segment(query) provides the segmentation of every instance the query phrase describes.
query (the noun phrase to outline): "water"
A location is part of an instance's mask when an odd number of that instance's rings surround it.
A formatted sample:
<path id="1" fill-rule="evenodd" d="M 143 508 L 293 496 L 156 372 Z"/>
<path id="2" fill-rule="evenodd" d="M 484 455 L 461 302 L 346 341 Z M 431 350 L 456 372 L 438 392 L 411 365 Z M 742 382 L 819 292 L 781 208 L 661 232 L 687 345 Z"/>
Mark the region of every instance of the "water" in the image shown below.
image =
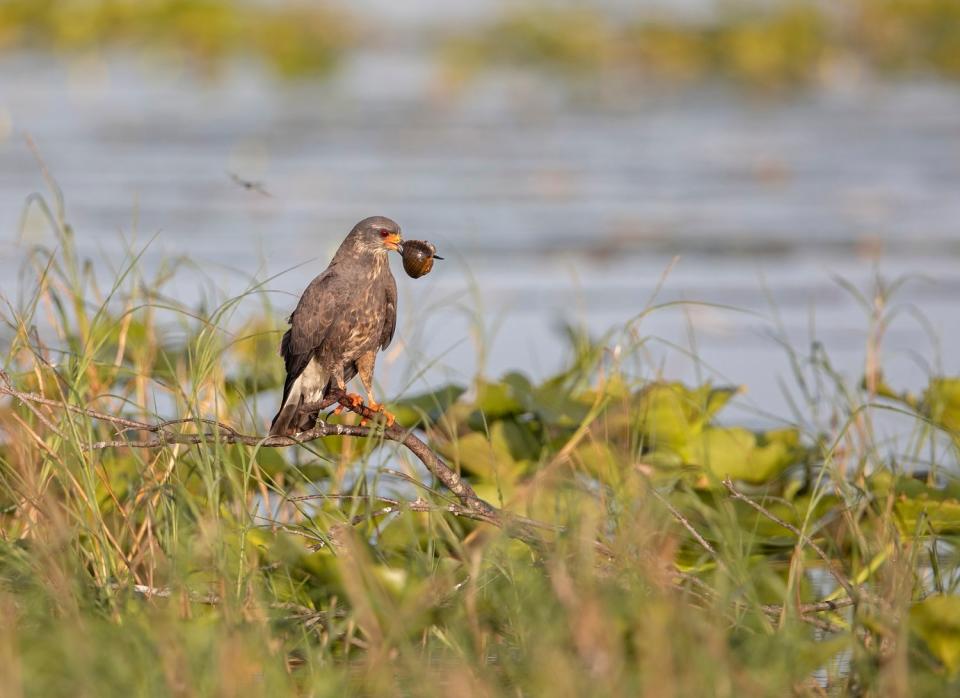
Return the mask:
<path id="1" fill-rule="evenodd" d="M 716 87 L 681 91 L 617 90 L 604 85 L 567 87 L 526 73 L 494 73 L 460 89 L 445 84 L 433 58 L 409 51 L 360 52 L 328 83 L 276 83 L 253 66 L 238 63 L 217 81 L 205 82 L 122 55 L 65 66 L 44 57 L 21 55 L 0 59 L 0 290 L 16 298 L 16 274 L 27 244 L 49 239 L 35 218 L 18 244 L 17 227 L 25 195 L 44 186 L 22 134 L 29 131 L 64 191 L 84 255 L 113 257 L 121 234 L 152 243 L 143 261 L 148 270 L 166 255 L 186 253 L 199 266 L 171 290 L 185 300 L 196 299 L 209 275 L 226 295 L 243 290 L 249 276 L 263 277 L 295 267 L 269 284 L 275 306 L 285 312 L 356 220 L 378 212 L 399 220 L 408 237 L 430 239 L 447 258 L 430 276 L 414 282 L 395 265 L 401 292 L 399 339 L 377 366 L 387 393 L 415 392 L 446 380 L 468 381 L 481 362 L 489 375 L 516 368 L 541 377 L 558 368 L 567 350 L 556 329 L 564 319 L 585 323 L 595 334 L 620 325 L 644 309 L 665 270 L 670 269 L 658 301 L 685 299 L 737 307 L 747 313 L 702 305 L 668 307 L 644 319 L 639 332 L 655 338 L 642 373 L 692 380 L 699 376 L 749 386 L 739 405 L 790 418 L 779 381 L 791 381 L 786 353 L 769 336 L 776 314 L 793 346 L 805 351 L 814 338 L 824 343 L 835 365 L 854 382 L 862 372 L 867 314 L 832 277 L 839 276 L 867 292 L 878 269 L 885 277 L 915 276 L 894 299 L 904 310 L 886 334 L 884 360 L 891 384 L 918 389 L 931 372 L 960 373 L 960 330 L 956 321 L 960 281 L 960 90 L 945 84 L 844 84 L 812 92 L 764 99 Z M 263 183 L 270 197 L 238 186 L 228 174 Z M 489 347 L 481 355 L 473 340 L 479 325 Z M 919 308 L 937 340 L 907 311 Z M 687 358 L 693 336 L 699 363 Z"/>

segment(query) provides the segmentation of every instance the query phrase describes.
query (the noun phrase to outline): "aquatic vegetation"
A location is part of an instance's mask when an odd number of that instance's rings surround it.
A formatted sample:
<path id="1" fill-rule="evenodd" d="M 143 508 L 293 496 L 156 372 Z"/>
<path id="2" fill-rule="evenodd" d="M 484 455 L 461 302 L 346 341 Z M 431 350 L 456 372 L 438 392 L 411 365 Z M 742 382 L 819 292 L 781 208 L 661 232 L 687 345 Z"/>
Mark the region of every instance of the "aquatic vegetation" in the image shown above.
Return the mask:
<path id="1" fill-rule="evenodd" d="M 936 376 L 917 394 L 847 382 L 832 370 L 823 347 L 793 351 L 803 419 L 759 428 L 730 418 L 740 388 L 707 384 L 691 386 L 650 374 L 642 359 L 642 312 L 626 330 L 592 338 L 571 330 L 570 359 L 565 370 L 538 382 L 518 372 L 401 397 L 390 406 L 400 423 L 417 431 L 510 519 L 502 529 L 464 514 L 457 501 L 403 453 L 375 440 L 327 439 L 284 450 L 207 441 L 146 450 L 124 442 L 142 439 L 67 405 L 142 419 L 182 416 L 184 432 L 203 432 L 210 417 L 250 433 L 264 433 L 282 375 L 274 352 L 282 323 L 263 298 L 259 281 L 239 298 L 209 298 L 188 307 L 171 302 L 164 290 L 186 273 L 175 260 L 147 279 L 135 249 L 107 288 L 97 283 L 96 262 L 78 258 L 62 201 L 52 200 L 32 199 L 48 213 L 56 244 L 30 252 L 23 298 L 4 312 L 4 374 L 18 389 L 46 395 L 51 405 L 4 398 L 0 404 L 0 601 L 4 691 L 34 694 L 232 694 L 601 695 L 821 694 L 824 689 L 885 696 L 896 687 L 941 696 L 957 689 L 960 648 L 957 608 L 960 483 L 956 478 L 959 377 Z M 897 418 L 896 439 L 879 429 L 878 414 Z M 517 537 L 514 525 L 537 535 Z"/>
<path id="2" fill-rule="evenodd" d="M 600 75 L 631 75 L 670 82 L 722 78 L 738 84 L 769 88 L 809 84 L 838 75 L 869 73 L 878 76 L 928 74 L 949 78 L 960 77 L 960 9 L 954 0 L 855 0 L 836 6 L 815 0 L 758 1 L 711 2 L 699 17 L 682 17 L 666 11 L 622 10 L 615 13 L 584 3 L 508 2 L 500 18 L 450 34 L 444 30 L 417 39 L 429 50 L 437 47 L 449 78 L 460 81 L 487 68 L 498 66 L 544 69 L 554 75 L 588 81 Z M 348 15 L 350 5 L 214 0 L 8 0 L 0 5 L 0 49 L 40 49 L 68 54 L 113 48 L 175 57 L 214 74 L 229 58 L 256 57 L 284 77 L 328 75 L 340 57 L 373 32 Z"/>
<path id="3" fill-rule="evenodd" d="M 487 27 L 463 33 L 448 43 L 444 54 L 452 75 L 466 76 L 490 66 L 503 65 L 543 68 L 557 74 L 590 79 L 600 73 L 634 75 L 666 81 L 720 78 L 761 88 L 808 84 L 829 78 L 831 73 L 862 69 L 878 76 L 918 73 L 952 78 L 960 74 L 960 8 L 951 0 L 856 0 L 837 7 L 811 0 L 788 0 L 774 3 L 750 2 L 719 3 L 700 18 L 681 18 L 666 12 L 612 16 L 587 6 L 528 3 L 513 6 Z"/>
<path id="4" fill-rule="evenodd" d="M 282 76 L 324 75 L 330 71 L 349 40 L 351 28 L 346 15 L 325 4 L 275 4 L 205 0 L 8 0 L 0 5 L 0 48 L 52 49 L 64 53 L 98 50 L 110 47 L 148 53 L 173 53 L 207 72 L 216 71 L 225 59 L 250 56 L 259 58 Z"/>

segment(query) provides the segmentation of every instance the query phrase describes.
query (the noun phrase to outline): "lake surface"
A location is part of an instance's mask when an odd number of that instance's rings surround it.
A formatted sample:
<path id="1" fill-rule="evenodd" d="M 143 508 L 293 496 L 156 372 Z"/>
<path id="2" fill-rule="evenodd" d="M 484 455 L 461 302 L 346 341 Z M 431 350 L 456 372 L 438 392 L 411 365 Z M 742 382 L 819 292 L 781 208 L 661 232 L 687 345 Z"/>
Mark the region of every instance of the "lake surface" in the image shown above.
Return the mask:
<path id="1" fill-rule="evenodd" d="M 358 53 L 329 82 L 276 83 L 253 66 L 235 65 L 216 81 L 204 82 L 124 56 L 65 64 L 30 54 L 0 58 L 0 265 L 3 293 L 16 298 L 16 275 L 27 245 L 50 240 L 38 218 L 31 218 L 21 243 L 17 228 L 26 195 L 44 187 L 41 174 L 21 134 L 29 132 L 61 185 L 83 254 L 118 259 L 121 237 L 153 242 L 143 258 L 148 270 L 170 255 L 185 254 L 197 267 L 183 271 L 171 291 L 188 302 L 209 293 L 211 278 L 223 296 L 241 292 L 252 278 L 287 271 L 269 283 L 273 306 L 286 313 L 356 220 L 375 213 L 398 219 L 409 238 L 429 238 L 447 258 L 430 276 L 412 281 L 395 265 L 401 295 L 399 339 L 377 367 L 381 381 L 392 394 L 416 392 L 449 379 L 467 381 L 479 367 L 492 376 L 513 368 L 543 377 L 560 366 L 569 349 L 557 329 L 564 320 L 583 323 L 598 335 L 641 313 L 668 268 L 657 301 L 698 301 L 657 310 L 638 324 L 638 335 L 651 338 L 639 374 L 747 385 L 738 419 L 791 418 L 780 382 L 793 383 L 787 355 L 770 333 L 778 327 L 801 353 L 820 340 L 837 368 L 855 383 L 862 372 L 868 317 L 835 276 L 868 293 L 878 270 L 886 279 L 915 276 L 892 300 L 903 311 L 885 334 L 884 363 L 893 386 L 920 389 L 931 372 L 960 373 L 960 89 L 937 83 L 871 85 L 854 82 L 800 94 L 763 98 L 718 87 L 668 91 L 560 85 L 532 74 L 495 72 L 459 88 L 445 83 L 433 59 L 413 52 Z M 263 183 L 270 196 L 240 187 L 229 175 Z"/>

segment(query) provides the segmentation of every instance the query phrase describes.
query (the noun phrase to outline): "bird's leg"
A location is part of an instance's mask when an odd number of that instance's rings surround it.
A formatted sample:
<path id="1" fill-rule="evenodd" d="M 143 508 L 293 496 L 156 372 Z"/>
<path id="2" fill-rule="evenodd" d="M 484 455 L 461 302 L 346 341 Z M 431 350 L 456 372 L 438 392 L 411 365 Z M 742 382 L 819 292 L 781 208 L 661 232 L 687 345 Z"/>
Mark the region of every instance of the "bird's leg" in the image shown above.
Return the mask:
<path id="1" fill-rule="evenodd" d="M 328 397 L 338 402 L 337 406 L 333 409 L 333 414 L 337 415 L 341 413 L 347 405 L 355 410 L 363 406 L 363 399 L 358 395 L 346 392 L 346 385 L 342 371 L 334 373 L 331 377 L 331 381 L 333 385 L 329 391 Z"/>
<path id="2" fill-rule="evenodd" d="M 368 414 L 371 408 L 365 404 L 363 398 L 359 394 L 342 391 L 338 391 L 337 398 L 339 402 L 332 414 L 340 414 L 346 409 L 360 413 L 361 417 L 360 425 L 364 426 L 368 423 L 368 419 L 363 416 L 366 411 Z"/>
<path id="3" fill-rule="evenodd" d="M 395 420 L 395 416 L 386 411 L 382 404 L 376 402 L 373 393 L 373 376 L 374 364 L 376 355 L 375 352 L 370 352 L 360 357 L 356 362 L 357 368 L 357 372 L 366 391 L 369 399 L 368 406 L 371 411 L 380 413 L 384 416 L 387 426 L 393 426 Z"/>
<path id="4" fill-rule="evenodd" d="M 340 401 L 344 397 L 344 392 L 339 389 L 333 389 L 328 391 L 325 402 L 329 402 L 334 406 L 330 414 L 334 416 L 339 415 L 346 409 Z"/>
<path id="5" fill-rule="evenodd" d="M 342 394 L 341 403 L 346 403 L 352 410 L 359 411 L 361 415 L 360 426 L 365 426 L 369 420 L 363 417 L 363 409 L 369 409 L 365 404 L 363 398 L 359 394 L 346 392 Z"/>

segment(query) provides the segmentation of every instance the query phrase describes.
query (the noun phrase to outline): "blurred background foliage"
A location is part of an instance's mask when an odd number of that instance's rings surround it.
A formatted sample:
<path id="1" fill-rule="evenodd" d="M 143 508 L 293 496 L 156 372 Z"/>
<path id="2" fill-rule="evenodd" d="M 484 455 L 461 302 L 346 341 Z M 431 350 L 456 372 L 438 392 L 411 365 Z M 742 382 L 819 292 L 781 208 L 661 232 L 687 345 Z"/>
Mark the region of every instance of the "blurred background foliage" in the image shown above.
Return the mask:
<path id="1" fill-rule="evenodd" d="M 651 78 L 673 81 L 719 77 L 747 85 L 770 87 L 808 83 L 829 79 L 831 71 L 866 71 L 878 76 L 929 74 L 955 78 L 960 75 L 960 7 L 950 0 L 855 0 L 841 4 L 808 0 L 787 0 L 783 2 L 737 1 L 712 4 L 707 17 L 685 18 L 674 16 L 667 10 L 614 17 L 592 9 L 589 4 L 563 5 L 522 3 L 479 32 L 452 41 L 447 48 L 452 62 L 467 71 L 491 64 L 536 65 L 562 73 L 587 75 L 596 70 L 636 72 Z"/>
<path id="2" fill-rule="evenodd" d="M 951 0 L 854 0 L 840 4 L 807 0 L 759 1 L 702 2 L 695 13 L 672 10 L 664 5 L 643 5 L 629 9 L 588 2 L 506 2 L 492 20 L 418 36 L 418 43 L 435 46 L 445 70 L 461 79 L 490 66 L 542 67 L 560 75 L 587 77 L 598 72 L 635 74 L 671 81 L 720 77 L 748 85 L 770 87 L 826 80 L 834 71 L 867 71 L 876 75 L 932 74 L 950 78 L 960 77 L 960 8 Z M 0 7 L 0 48 L 71 52 L 119 47 L 157 53 L 174 51 L 200 69 L 211 72 L 225 57 L 256 56 L 282 75 L 292 77 L 329 74 L 340 55 L 363 42 L 393 43 L 398 37 L 384 34 L 372 18 L 359 22 L 349 4 L 194 0 L 6 0 Z"/>
<path id="3" fill-rule="evenodd" d="M 350 43 L 351 25 L 346 15 L 325 3 L 256 3 L 225 0 L 9 0 L 0 5 L 0 46 L 6 50 L 23 49 L 68 53 L 117 48 L 164 56 L 172 53 L 202 72 L 214 72 L 227 58 L 248 57 L 260 59 L 282 76 L 325 75 L 334 68 L 338 55 Z"/>

